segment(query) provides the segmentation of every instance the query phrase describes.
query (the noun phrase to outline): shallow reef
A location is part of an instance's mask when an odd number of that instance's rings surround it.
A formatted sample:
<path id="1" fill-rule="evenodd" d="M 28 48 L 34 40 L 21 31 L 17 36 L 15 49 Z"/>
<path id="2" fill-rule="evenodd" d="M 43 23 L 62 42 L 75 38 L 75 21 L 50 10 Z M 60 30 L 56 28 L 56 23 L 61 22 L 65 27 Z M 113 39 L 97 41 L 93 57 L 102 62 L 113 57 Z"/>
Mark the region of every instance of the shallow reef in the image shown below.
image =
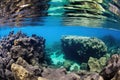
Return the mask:
<path id="1" fill-rule="evenodd" d="M 99 69 L 99 65 L 96 64 L 100 63 L 101 64 L 100 67 L 102 66 L 99 71 L 89 70 L 84 70 L 76 69 L 76 71 L 70 71 L 65 68 L 67 68 L 73 64 L 75 63 L 68 60 L 67 59 L 64 63 L 64 66 L 57 68 L 50 66 L 52 65 L 47 64 L 46 55 L 45 43 L 45 39 L 43 37 L 39 36 L 33 34 L 32 36 L 28 36 L 25 34 L 21 32 L 14 34 L 14 32 L 10 32 L 8 36 L 4 37 L 0 40 L 0 80 L 120 80 L 120 56 L 119 54 L 115 54 L 110 57 L 109 59 L 104 56 L 99 59 L 98 59 L 91 57 L 90 57 L 88 62 L 89 64 L 89 66 L 94 66 L 92 67 L 98 66 Z M 94 40 L 98 41 L 100 43 L 104 43 L 100 40 L 95 38 L 91 39 Z M 83 69 L 85 65 L 86 67 L 86 63 L 82 63 L 83 67 Z M 98 45 L 102 45 L 100 44 L 98 44 Z M 94 64 L 96 65 L 91 65 Z M 96 41 L 96 45 L 97 43 Z M 84 55 L 83 53 L 82 55 Z M 106 50 L 105 51 L 106 53 Z"/>

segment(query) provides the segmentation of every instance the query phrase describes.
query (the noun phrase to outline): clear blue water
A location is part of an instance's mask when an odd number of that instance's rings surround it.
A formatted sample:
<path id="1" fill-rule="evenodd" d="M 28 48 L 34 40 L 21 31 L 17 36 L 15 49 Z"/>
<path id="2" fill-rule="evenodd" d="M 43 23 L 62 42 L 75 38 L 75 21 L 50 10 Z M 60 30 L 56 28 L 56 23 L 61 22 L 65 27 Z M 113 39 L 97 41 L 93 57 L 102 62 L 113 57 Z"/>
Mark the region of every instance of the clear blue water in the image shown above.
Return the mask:
<path id="1" fill-rule="evenodd" d="M 43 36 L 46 40 L 46 44 L 53 44 L 55 42 L 61 41 L 60 40 L 63 35 L 76 35 L 81 36 L 96 37 L 101 38 L 105 36 L 110 35 L 117 39 L 120 39 L 120 35 L 119 37 L 120 31 L 116 29 L 102 28 L 93 28 L 89 27 L 77 26 L 62 26 L 60 25 L 58 20 L 55 21 L 57 22 L 53 22 L 56 24 L 52 24 L 51 21 L 49 22 L 50 21 L 46 22 L 47 23 L 43 26 L 39 26 L 39 25 L 32 27 L 34 26 L 19 27 L 2 27 L 0 30 L 0 35 L 1 37 L 6 36 L 8 35 L 10 31 L 14 31 L 16 32 L 21 31 L 25 33 L 30 36 L 30 35 L 35 34 L 40 35 L 38 36 Z"/>

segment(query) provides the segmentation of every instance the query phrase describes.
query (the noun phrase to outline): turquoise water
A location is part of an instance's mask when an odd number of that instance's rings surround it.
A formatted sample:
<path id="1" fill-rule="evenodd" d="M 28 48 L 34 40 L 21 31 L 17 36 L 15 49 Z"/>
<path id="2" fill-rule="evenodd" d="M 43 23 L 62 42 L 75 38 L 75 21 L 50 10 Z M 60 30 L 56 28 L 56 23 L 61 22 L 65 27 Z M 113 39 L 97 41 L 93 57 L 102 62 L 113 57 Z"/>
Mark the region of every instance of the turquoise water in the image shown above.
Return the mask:
<path id="1" fill-rule="evenodd" d="M 10 31 L 14 31 L 16 32 L 21 31 L 25 33 L 30 36 L 30 35 L 35 34 L 40 35 L 38 36 L 43 36 L 46 40 L 46 44 L 53 44 L 55 42 L 60 41 L 61 37 L 64 35 L 76 35 L 81 36 L 96 37 L 101 38 L 105 36 L 110 35 L 117 39 L 120 39 L 120 35 L 119 37 L 120 31 L 115 29 L 99 28 L 92 28 L 88 27 L 76 26 L 72 27 L 74 26 L 60 26 L 59 23 L 55 26 L 56 25 L 48 26 L 52 24 L 48 22 L 47 22 L 47 27 L 46 25 L 42 26 L 36 26 L 32 27 L 34 26 L 20 27 L 21 28 L 17 27 L 4 27 L 0 29 L 1 30 L 0 33 L 1 38 L 2 36 L 6 36 L 8 35 Z"/>

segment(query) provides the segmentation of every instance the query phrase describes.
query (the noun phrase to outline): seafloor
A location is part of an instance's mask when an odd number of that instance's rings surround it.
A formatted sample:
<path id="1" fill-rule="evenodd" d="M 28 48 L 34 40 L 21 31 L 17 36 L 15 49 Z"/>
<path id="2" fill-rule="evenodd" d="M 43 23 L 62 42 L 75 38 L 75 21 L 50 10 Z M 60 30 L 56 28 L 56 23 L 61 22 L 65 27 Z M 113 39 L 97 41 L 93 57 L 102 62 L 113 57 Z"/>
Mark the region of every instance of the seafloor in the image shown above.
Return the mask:
<path id="1" fill-rule="evenodd" d="M 76 36 L 72 35 L 68 35 L 64 36 L 61 38 L 61 42 L 53 44 L 50 48 L 46 44 L 45 46 L 46 41 L 43 37 L 33 34 L 32 36 L 28 36 L 20 31 L 16 33 L 15 35 L 13 31 L 9 33 L 9 35 L 4 37 L 0 39 L 0 80 L 120 80 L 120 54 L 119 45 L 116 45 L 117 40 L 116 40 L 111 36 L 106 36 L 100 39 L 93 37 Z M 112 40 L 109 43 L 108 40 Z"/>

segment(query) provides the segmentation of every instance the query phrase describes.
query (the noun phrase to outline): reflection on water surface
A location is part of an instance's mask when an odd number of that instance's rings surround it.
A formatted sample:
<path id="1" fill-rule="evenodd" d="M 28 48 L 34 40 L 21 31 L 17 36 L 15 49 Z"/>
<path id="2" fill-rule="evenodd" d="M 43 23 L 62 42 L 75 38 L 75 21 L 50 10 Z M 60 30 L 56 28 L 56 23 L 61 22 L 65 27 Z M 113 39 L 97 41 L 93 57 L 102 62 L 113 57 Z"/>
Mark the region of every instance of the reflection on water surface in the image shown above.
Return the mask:
<path id="1" fill-rule="evenodd" d="M 117 28 L 119 29 L 120 20 L 119 15 L 120 17 L 119 2 L 118 0 L 111 0 L 113 1 L 105 0 L 88 0 L 90 1 L 84 0 L 50 0 L 52 1 L 46 0 L 42 0 L 44 1 L 38 0 L 27 0 L 29 1 L 17 0 L 14 1 L 10 0 L 9 1 L 3 0 L 5 1 L 1 1 L 0 10 L 0 26 L 12 26 L 10 27 L 19 26 L 26 26 L 28 25 L 35 26 L 39 25 L 42 26 L 46 25 L 46 21 L 47 22 L 54 25 L 53 26 L 57 25 L 58 27 L 59 25 L 66 26 L 78 26 L 97 27 L 113 28 Z M 57 21 L 59 22 L 56 22 Z"/>

